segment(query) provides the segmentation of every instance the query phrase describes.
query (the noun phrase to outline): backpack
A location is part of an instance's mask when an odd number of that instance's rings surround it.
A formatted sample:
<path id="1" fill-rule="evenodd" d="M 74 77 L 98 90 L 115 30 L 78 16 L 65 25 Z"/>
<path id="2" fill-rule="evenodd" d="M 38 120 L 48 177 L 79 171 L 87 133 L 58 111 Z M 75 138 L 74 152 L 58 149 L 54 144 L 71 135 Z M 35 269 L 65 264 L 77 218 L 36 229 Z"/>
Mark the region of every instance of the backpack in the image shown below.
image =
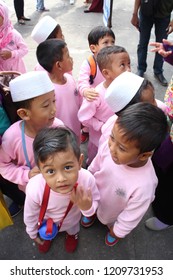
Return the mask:
<path id="1" fill-rule="evenodd" d="M 90 54 L 87 60 L 90 67 L 90 73 L 89 82 L 91 86 L 94 82 L 94 78 L 96 77 L 97 71 L 97 65 L 94 55 L 91 54 L 91 56 Z"/>
<path id="2" fill-rule="evenodd" d="M 157 8 L 160 0 L 141 0 L 141 4 L 140 9 L 143 15 L 145 16 L 152 17 L 154 16 L 156 11 L 157 11 Z"/>
<path id="3" fill-rule="evenodd" d="M 12 124 L 20 119 L 18 115 L 17 116 L 17 111 L 15 105 L 12 100 L 9 86 L 9 82 L 13 79 L 22 74 L 16 71 L 3 71 L 1 72 L 0 73 L 0 94 L 2 98 L 2 105 L 9 119 L 11 124 Z"/>

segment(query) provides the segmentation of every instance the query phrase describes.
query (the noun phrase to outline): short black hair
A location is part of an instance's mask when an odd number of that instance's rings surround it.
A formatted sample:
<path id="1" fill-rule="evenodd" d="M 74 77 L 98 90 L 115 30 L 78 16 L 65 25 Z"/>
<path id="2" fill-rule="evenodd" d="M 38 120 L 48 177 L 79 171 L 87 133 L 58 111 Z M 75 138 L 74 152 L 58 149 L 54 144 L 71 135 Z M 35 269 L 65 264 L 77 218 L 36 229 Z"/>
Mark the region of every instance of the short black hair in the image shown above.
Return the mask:
<path id="1" fill-rule="evenodd" d="M 168 127 L 167 118 L 164 112 L 159 108 L 149 103 L 141 102 L 129 106 L 129 107 L 119 113 L 116 123 L 119 127 L 128 141 L 137 141 L 138 145 L 137 145 L 140 151 L 140 153 L 153 151 L 159 146 L 165 138 L 168 132 Z"/>
<path id="2" fill-rule="evenodd" d="M 33 142 L 33 148 L 35 161 L 38 166 L 39 166 L 39 162 L 43 162 L 44 163 L 48 158 L 56 153 L 61 151 L 65 151 L 70 147 L 73 151 L 77 159 L 79 160 L 80 156 L 80 147 L 78 143 L 77 137 L 73 131 L 69 128 L 63 126 L 59 126 L 61 127 L 45 128 L 40 130 L 36 136 Z"/>
<path id="3" fill-rule="evenodd" d="M 62 61 L 63 59 L 63 50 L 66 46 L 67 44 L 62 40 L 54 38 L 55 39 L 49 39 L 42 42 L 37 46 L 36 53 L 37 59 L 39 63 L 44 69 L 50 73 L 51 73 L 52 70 L 54 65 L 57 61 Z"/>
<path id="4" fill-rule="evenodd" d="M 113 31 L 108 27 L 104 26 L 97 26 L 92 29 L 88 35 L 88 39 L 89 47 L 91 44 L 96 45 L 97 45 L 100 39 L 101 39 L 107 35 L 110 35 L 115 41 L 115 35 Z"/>

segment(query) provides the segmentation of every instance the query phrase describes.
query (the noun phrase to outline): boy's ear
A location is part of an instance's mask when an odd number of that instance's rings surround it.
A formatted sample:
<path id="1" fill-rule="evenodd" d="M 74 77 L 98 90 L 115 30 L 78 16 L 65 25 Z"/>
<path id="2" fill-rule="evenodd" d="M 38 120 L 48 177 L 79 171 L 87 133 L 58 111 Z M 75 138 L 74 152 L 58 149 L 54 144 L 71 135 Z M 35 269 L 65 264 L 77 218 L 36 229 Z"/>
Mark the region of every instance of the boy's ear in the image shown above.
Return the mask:
<path id="1" fill-rule="evenodd" d="M 109 71 L 108 69 L 103 69 L 102 72 L 103 77 L 107 80 L 110 78 Z"/>
<path id="2" fill-rule="evenodd" d="M 92 44 L 89 46 L 92 53 L 95 54 L 97 52 L 97 48 L 96 45 Z"/>
<path id="3" fill-rule="evenodd" d="M 84 158 L 84 154 L 81 153 L 80 155 L 79 162 L 79 171 L 81 169 L 83 162 Z"/>
<path id="4" fill-rule="evenodd" d="M 59 61 L 58 60 L 55 64 L 55 67 L 59 70 L 63 69 L 62 68 L 61 65 Z"/>
<path id="5" fill-rule="evenodd" d="M 29 109 L 21 108 L 17 110 L 17 113 L 19 117 L 23 120 L 29 120 L 30 118 L 28 110 Z"/>
<path id="6" fill-rule="evenodd" d="M 145 152 L 141 154 L 140 154 L 139 158 L 142 162 L 143 161 L 149 160 L 147 159 L 153 155 L 153 151 L 149 151 L 151 152 Z"/>

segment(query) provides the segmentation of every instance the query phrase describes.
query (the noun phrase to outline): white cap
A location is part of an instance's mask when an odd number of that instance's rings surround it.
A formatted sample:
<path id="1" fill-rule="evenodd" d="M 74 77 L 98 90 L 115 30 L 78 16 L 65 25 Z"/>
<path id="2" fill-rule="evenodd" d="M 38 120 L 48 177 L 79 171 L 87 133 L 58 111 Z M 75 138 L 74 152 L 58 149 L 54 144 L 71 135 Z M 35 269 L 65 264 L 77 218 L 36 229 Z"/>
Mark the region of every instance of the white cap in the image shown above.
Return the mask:
<path id="1" fill-rule="evenodd" d="M 126 71 L 121 74 L 113 80 L 113 81 L 107 89 L 106 91 L 105 98 L 106 101 L 114 113 L 118 112 L 124 108 L 132 99 L 135 95 L 139 89 L 141 85 L 144 80 L 145 79 L 131 72 Z"/>
<path id="2" fill-rule="evenodd" d="M 33 71 L 26 73 L 22 74 L 19 76 L 10 81 L 9 85 L 10 89 L 11 95 L 13 102 L 16 102 L 30 99 L 38 96 L 43 95 L 53 90 L 54 90 L 54 86 L 49 77 L 46 71 Z"/>
<path id="3" fill-rule="evenodd" d="M 47 39 L 49 35 L 50 35 L 57 25 L 57 24 L 56 20 L 49 16 L 44 16 L 35 26 L 31 34 L 31 37 L 39 44 Z"/>

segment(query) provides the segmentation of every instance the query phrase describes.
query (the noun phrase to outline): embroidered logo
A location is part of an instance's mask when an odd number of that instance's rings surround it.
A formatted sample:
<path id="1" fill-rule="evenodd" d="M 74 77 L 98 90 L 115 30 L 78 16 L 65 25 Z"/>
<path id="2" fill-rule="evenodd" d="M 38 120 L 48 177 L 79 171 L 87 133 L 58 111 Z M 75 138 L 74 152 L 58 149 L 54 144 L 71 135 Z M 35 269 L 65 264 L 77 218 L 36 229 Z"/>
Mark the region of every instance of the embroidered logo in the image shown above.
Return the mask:
<path id="1" fill-rule="evenodd" d="M 116 195 L 123 197 L 125 197 L 126 196 L 125 191 L 121 188 L 117 188 L 115 192 L 116 192 Z"/>

